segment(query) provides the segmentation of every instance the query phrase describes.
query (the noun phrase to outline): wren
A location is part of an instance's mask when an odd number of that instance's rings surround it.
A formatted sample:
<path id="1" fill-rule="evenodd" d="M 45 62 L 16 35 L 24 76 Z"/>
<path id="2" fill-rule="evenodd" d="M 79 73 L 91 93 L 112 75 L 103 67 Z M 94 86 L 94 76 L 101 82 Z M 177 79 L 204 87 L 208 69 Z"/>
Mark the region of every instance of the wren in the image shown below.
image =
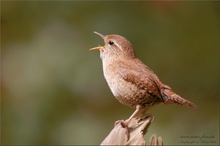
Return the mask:
<path id="1" fill-rule="evenodd" d="M 132 108 L 136 108 L 135 112 L 134 112 L 126 122 L 123 122 L 124 125 L 128 125 L 132 118 L 141 110 L 143 110 L 141 114 L 145 114 L 148 109 L 153 106 L 160 103 L 169 104 L 175 103 L 186 106 L 190 108 L 196 108 L 196 105 L 189 101 L 183 98 L 179 95 L 173 92 L 171 88 L 161 82 L 156 74 L 152 70 L 136 57 L 135 52 L 131 44 L 125 37 L 118 35 L 114 34 L 110 35 L 103 35 L 97 32 L 93 32 L 103 38 L 105 45 L 89 49 L 91 50 L 99 50 L 102 63 L 104 76 L 111 91 L 117 100 L 124 105 L 128 106 Z"/>

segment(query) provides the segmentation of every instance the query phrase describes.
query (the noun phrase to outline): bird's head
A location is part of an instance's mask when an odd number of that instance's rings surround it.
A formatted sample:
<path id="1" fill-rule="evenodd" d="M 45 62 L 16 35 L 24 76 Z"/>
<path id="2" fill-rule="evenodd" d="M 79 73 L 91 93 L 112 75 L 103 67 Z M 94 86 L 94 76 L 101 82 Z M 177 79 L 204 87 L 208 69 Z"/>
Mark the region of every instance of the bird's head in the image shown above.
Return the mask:
<path id="1" fill-rule="evenodd" d="M 103 38 L 105 45 L 103 46 L 96 47 L 89 49 L 92 50 L 100 50 L 100 56 L 102 60 L 105 59 L 117 59 L 115 60 L 122 58 L 126 59 L 130 59 L 135 57 L 135 53 L 131 44 L 125 37 L 118 35 L 114 34 L 110 35 L 103 35 L 97 32 L 93 32 L 98 35 L 102 38 Z"/>

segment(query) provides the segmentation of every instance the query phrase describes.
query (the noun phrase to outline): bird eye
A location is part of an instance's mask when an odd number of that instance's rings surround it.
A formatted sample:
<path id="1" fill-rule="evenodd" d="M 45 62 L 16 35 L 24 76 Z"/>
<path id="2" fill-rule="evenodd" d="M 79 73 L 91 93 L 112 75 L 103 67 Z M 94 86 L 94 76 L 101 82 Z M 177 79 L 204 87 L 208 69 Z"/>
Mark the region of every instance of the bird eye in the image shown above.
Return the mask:
<path id="1" fill-rule="evenodd" d="M 108 41 L 110 42 L 107 44 L 112 45 L 115 43 L 113 41 Z"/>

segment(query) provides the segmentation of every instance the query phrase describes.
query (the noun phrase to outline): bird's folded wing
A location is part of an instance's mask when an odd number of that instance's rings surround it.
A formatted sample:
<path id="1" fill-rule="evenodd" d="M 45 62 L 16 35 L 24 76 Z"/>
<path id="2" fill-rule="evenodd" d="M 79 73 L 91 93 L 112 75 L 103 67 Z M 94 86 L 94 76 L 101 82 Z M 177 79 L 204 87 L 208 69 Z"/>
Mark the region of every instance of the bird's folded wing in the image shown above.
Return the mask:
<path id="1" fill-rule="evenodd" d="M 128 82 L 129 82 L 135 85 L 136 86 L 138 86 L 138 88 L 147 90 L 147 92 L 153 96 L 155 96 L 161 98 L 161 95 L 159 86 L 157 80 L 157 75 L 155 78 L 154 74 L 152 74 L 150 69 L 148 68 L 145 69 L 145 70 L 137 68 L 131 67 L 127 65 L 125 66 L 121 66 L 118 72 L 122 78 Z"/>

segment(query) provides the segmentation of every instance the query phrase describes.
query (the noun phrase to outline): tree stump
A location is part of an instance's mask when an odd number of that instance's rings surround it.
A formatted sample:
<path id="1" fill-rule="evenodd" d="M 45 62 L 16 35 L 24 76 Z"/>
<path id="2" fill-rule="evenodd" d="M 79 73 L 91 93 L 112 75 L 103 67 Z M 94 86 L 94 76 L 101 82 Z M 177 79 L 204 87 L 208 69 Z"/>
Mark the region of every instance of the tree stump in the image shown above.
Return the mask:
<path id="1" fill-rule="evenodd" d="M 123 127 L 120 123 L 116 124 L 115 125 L 114 127 L 107 137 L 102 141 L 101 145 L 146 145 L 146 141 L 144 140 L 144 136 L 147 132 L 150 125 L 154 118 L 151 116 L 147 115 L 142 118 L 138 117 L 133 118 L 129 124 L 128 127 Z M 162 146 L 163 144 L 162 138 L 160 137 L 157 138 L 155 134 L 151 136 L 150 141 L 150 145 L 158 146 Z"/>

